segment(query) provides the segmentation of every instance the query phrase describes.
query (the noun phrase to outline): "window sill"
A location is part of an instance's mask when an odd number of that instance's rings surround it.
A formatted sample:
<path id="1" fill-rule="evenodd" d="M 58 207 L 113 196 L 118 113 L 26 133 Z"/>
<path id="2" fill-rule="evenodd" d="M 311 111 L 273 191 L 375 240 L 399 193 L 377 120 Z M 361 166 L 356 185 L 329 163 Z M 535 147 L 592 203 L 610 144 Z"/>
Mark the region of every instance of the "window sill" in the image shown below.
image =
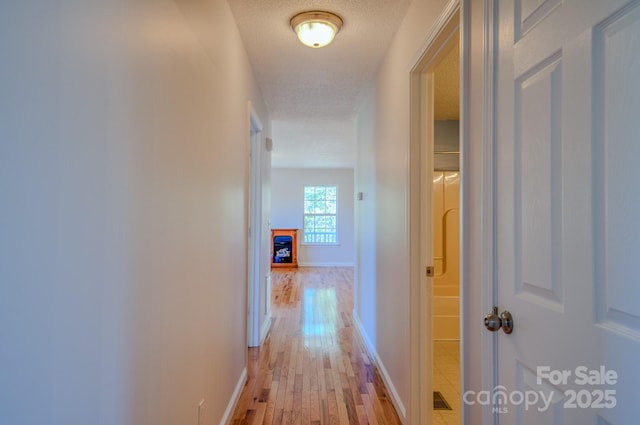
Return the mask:
<path id="1" fill-rule="evenodd" d="M 305 243 L 304 242 L 300 243 L 301 246 L 318 247 L 334 247 L 342 245 L 339 243 Z"/>

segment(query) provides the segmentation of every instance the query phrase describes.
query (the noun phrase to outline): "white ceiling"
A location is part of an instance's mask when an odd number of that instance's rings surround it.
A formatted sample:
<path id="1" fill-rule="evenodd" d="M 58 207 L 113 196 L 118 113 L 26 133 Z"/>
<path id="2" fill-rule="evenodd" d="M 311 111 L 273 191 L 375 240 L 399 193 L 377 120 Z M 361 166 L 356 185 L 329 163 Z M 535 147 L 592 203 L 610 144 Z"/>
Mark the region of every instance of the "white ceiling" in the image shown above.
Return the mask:
<path id="1" fill-rule="evenodd" d="M 355 162 L 355 135 L 353 127 L 353 117 L 364 87 L 372 80 L 383 56 L 408 7 L 410 0 L 228 0 L 234 15 L 264 98 L 271 114 L 273 143 L 272 162 L 274 167 L 352 168 Z M 289 26 L 291 16 L 306 10 L 328 10 L 342 17 L 344 25 L 331 45 L 320 49 L 311 49 L 301 44 Z"/>
<path id="2" fill-rule="evenodd" d="M 371 82 L 384 55 L 409 5 L 410 0 L 228 0 L 241 34 L 264 98 L 271 114 L 273 143 L 272 166 L 279 168 L 353 168 L 355 164 L 355 133 L 353 119 L 364 88 Z M 327 10 L 342 16 L 344 25 L 331 45 L 320 49 L 312 49 L 301 44 L 289 25 L 290 17 L 307 10 Z M 434 71 L 436 80 L 435 101 L 436 119 L 458 119 L 459 81 L 459 54 L 458 43 L 454 41 L 449 51 L 445 53 Z"/>

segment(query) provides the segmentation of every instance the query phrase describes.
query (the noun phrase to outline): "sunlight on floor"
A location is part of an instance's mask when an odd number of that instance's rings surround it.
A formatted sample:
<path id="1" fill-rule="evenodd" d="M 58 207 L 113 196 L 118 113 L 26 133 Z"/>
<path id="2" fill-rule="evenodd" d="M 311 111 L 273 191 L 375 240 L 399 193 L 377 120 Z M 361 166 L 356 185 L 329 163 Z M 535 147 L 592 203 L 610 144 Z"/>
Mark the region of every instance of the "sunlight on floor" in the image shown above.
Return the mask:
<path id="1" fill-rule="evenodd" d="M 302 330 L 305 337 L 305 345 L 309 345 L 313 341 L 310 337 L 321 336 L 327 334 L 335 334 L 336 330 L 336 322 L 338 315 L 337 300 L 335 288 L 304 288 L 303 297 L 303 321 Z"/>

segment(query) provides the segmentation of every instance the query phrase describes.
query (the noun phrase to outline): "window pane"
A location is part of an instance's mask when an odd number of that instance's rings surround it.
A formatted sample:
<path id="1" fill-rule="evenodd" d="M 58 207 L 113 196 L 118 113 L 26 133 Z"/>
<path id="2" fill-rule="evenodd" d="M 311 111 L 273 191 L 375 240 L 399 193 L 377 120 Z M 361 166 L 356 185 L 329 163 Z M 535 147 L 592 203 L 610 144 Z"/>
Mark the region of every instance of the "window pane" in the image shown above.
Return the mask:
<path id="1" fill-rule="evenodd" d="M 326 208 L 325 213 L 328 214 L 336 214 L 337 210 L 337 203 L 334 199 L 333 201 L 329 200 L 331 201 L 326 201 Z"/>
<path id="2" fill-rule="evenodd" d="M 335 187 L 327 187 L 327 189 L 326 194 L 327 194 L 326 198 L 329 200 L 336 200 L 337 198 L 337 188 Z"/>
<path id="3" fill-rule="evenodd" d="M 314 225 L 315 221 L 313 216 L 305 216 L 304 219 L 304 226 L 305 230 L 311 230 L 315 227 Z"/>
<path id="4" fill-rule="evenodd" d="M 314 211 L 314 205 L 313 201 L 306 201 L 305 199 L 304 206 L 304 210 L 305 214 L 312 214 Z"/>
<path id="5" fill-rule="evenodd" d="M 313 200 L 314 198 L 315 192 L 315 188 L 313 187 L 304 186 L 304 197 L 305 201 L 308 200 Z"/>

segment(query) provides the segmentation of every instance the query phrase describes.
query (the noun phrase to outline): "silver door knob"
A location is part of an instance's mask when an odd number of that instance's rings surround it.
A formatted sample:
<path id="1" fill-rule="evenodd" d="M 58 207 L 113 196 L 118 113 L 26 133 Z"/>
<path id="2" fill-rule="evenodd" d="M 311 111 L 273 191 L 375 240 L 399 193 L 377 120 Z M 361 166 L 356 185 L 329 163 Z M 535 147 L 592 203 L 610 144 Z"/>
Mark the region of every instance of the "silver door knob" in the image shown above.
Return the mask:
<path id="1" fill-rule="evenodd" d="M 502 320 L 498 314 L 498 308 L 494 306 L 493 312 L 485 316 L 484 321 L 485 326 L 489 331 L 494 332 L 498 331 L 502 326 Z"/>
<path id="2" fill-rule="evenodd" d="M 485 328 L 492 332 L 495 332 L 502 328 L 505 334 L 509 334 L 513 332 L 514 324 L 513 318 L 510 312 L 506 310 L 498 315 L 498 307 L 493 307 L 493 312 L 485 316 L 484 320 Z"/>
<path id="3" fill-rule="evenodd" d="M 513 331 L 514 327 L 514 323 L 513 318 L 511 314 L 507 309 L 500 314 L 500 317 L 502 321 L 502 330 L 503 330 L 505 334 L 511 334 Z"/>

